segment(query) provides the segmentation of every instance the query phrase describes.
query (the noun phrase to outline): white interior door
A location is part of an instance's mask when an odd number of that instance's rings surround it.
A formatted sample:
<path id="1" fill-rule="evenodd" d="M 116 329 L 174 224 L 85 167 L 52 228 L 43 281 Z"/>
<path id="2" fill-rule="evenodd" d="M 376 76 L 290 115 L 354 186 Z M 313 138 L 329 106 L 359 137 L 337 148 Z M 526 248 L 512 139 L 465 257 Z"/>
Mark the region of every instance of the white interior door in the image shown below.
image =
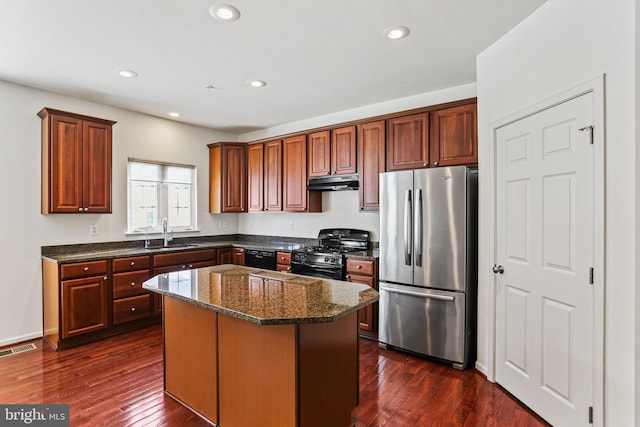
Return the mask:
<path id="1" fill-rule="evenodd" d="M 594 291 L 592 271 L 594 259 L 594 151 L 592 141 L 594 100 L 591 92 L 496 129 L 496 237 L 497 273 L 496 316 L 496 381 L 554 426 L 571 426 L 588 425 L 594 398 Z"/>

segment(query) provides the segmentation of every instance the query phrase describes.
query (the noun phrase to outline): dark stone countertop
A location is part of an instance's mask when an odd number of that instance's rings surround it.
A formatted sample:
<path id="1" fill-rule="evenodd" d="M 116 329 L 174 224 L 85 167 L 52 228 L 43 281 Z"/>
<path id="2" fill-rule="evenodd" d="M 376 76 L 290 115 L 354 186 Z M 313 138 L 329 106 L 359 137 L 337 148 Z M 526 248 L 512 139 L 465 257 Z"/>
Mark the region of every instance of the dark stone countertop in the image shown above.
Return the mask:
<path id="1" fill-rule="evenodd" d="M 166 247 L 162 247 L 162 239 L 151 240 L 151 248 L 145 249 L 143 240 L 69 245 L 47 246 L 42 247 L 41 251 L 42 257 L 56 262 L 60 264 L 101 260 L 128 257 L 208 249 L 235 247 L 250 249 L 278 250 L 288 252 L 306 245 L 317 245 L 317 239 L 297 238 L 289 238 L 274 236 L 242 235 L 228 235 L 224 236 L 217 236 L 186 238 L 176 238 Z M 374 249 L 347 255 L 348 258 L 375 260 L 378 256 L 377 244 Z"/>
<path id="2" fill-rule="evenodd" d="M 181 300 L 204 308 L 254 323 L 263 325 L 313 323 L 333 322 L 378 300 L 378 292 L 367 285 L 335 280 L 331 280 L 226 264 L 212 267 L 160 274 L 142 283 L 144 289 Z"/>

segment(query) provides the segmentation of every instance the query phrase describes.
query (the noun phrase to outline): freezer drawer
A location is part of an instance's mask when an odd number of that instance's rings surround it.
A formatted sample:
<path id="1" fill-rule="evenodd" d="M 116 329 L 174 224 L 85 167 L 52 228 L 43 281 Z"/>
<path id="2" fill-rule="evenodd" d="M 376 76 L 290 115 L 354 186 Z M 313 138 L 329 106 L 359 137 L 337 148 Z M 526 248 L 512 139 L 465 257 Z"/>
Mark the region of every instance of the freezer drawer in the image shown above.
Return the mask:
<path id="1" fill-rule="evenodd" d="M 379 338 L 381 343 L 416 353 L 449 361 L 461 365 L 467 365 L 466 355 L 467 334 L 465 330 L 466 316 L 465 293 L 430 290 L 414 287 L 383 283 L 379 283 L 379 296 L 380 323 Z"/>

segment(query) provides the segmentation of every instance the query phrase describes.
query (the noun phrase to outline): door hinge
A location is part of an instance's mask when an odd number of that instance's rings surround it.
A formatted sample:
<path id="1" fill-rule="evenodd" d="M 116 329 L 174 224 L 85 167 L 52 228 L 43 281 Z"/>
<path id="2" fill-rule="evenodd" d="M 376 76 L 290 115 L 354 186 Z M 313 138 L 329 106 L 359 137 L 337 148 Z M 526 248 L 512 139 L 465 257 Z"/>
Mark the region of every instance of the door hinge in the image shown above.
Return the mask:
<path id="1" fill-rule="evenodd" d="M 593 408 L 591 405 L 588 409 L 588 420 L 589 424 L 593 424 Z"/>
<path id="2" fill-rule="evenodd" d="M 594 269 L 592 266 L 589 270 L 589 284 L 594 284 Z"/>
<path id="3" fill-rule="evenodd" d="M 592 125 L 588 125 L 590 126 L 586 126 L 579 129 L 578 130 L 583 132 L 585 131 L 589 131 L 590 133 L 590 144 L 594 144 L 594 126 Z"/>

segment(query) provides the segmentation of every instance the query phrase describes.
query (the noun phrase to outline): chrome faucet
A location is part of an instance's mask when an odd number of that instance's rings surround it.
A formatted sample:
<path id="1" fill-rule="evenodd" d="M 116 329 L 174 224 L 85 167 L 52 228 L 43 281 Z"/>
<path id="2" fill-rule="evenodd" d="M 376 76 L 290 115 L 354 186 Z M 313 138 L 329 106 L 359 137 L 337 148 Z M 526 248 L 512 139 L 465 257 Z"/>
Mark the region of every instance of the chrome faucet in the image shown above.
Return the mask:
<path id="1" fill-rule="evenodd" d="M 173 239 L 173 231 L 171 231 L 171 235 L 169 237 L 168 232 L 168 218 L 163 216 L 162 221 L 162 227 L 164 243 L 165 248 Z"/>

